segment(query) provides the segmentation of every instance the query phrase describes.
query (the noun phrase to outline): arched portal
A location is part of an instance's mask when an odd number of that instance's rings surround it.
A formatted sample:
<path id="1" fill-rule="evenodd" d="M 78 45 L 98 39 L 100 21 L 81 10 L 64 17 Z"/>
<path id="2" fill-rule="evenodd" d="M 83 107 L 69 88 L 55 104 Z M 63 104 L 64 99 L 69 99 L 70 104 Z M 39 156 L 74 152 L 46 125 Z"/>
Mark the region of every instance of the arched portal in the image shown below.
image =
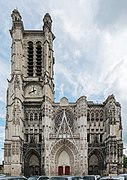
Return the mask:
<path id="1" fill-rule="evenodd" d="M 29 170 L 30 176 L 33 175 L 39 175 L 39 161 L 38 157 L 34 154 L 30 157 L 29 164 Z"/>
<path id="2" fill-rule="evenodd" d="M 39 156 L 37 152 L 33 150 L 30 150 L 26 155 L 24 161 L 24 175 L 27 177 L 35 175 L 40 175 L 41 170 L 40 166 L 41 168 L 41 163 L 40 163 L 41 161 Z"/>
<path id="3" fill-rule="evenodd" d="M 60 140 L 56 142 L 52 149 L 50 154 L 51 156 L 50 170 L 50 174 L 51 176 L 56 175 L 75 175 L 80 174 L 78 156 L 78 151 L 74 143 L 66 139 L 67 140 L 63 139 L 65 140 Z"/>
<path id="4" fill-rule="evenodd" d="M 57 173 L 57 175 L 70 175 L 74 173 L 74 155 L 71 149 L 69 149 L 69 147 L 67 145 L 66 143 L 66 145 L 62 145 L 58 150 L 55 155 L 55 159 L 56 165 L 55 169 Z M 59 172 L 59 167 L 62 167 L 63 169 L 63 171 L 61 172 Z"/>
<path id="5" fill-rule="evenodd" d="M 88 174 L 94 174 L 95 175 L 100 174 L 101 175 L 103 170 L 104 164 L 104 160 L 103 156 L 101 152 L 97 150 L 95 150 L 91 152 L 89 156 L 88 165 Z"/>

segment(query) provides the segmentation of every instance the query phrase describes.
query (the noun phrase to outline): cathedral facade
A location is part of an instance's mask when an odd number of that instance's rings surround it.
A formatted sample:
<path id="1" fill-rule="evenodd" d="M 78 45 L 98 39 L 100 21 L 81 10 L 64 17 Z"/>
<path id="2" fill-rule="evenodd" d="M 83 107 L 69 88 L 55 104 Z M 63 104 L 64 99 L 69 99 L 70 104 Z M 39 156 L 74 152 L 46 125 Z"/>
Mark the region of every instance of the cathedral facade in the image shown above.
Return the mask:
<path id="1" fill-rule="evenodd" d="M 98 174 L 102 175 L 107 174 L 116 174 L 123 171 L 123 150 L 122 135 L 121 112 L 121 107 L 112 94 L 105 101 L 100 104 L 96 104 L 91 101 L 88 101 L 86 96 L 82 96 L 75 103 L 70 103 L 66 97 L 61 98 L 59 103 L 54 101 L 54 66 L 55 62 L 53 52 L 53 41 L 55 37 L 52 31 L 52 21 L 51 16 L 47 13 L 43 19 L 43 26 L 42 30 L 25 30 L 23 25 L 22 18 L 18 10 L 14 10 L 12 13 L 12 26 L 10 33 L 12 38 L 11 55 L 11 77 L 8 81 L 6 118 L 5 136 L 4 151 L 4 173 L 10 175 L 20 175 L 22 174 L 26 176 L 37 175 L 46 175 L 50 176 L 59 175 L 73 175 L 94 174 Z"/>

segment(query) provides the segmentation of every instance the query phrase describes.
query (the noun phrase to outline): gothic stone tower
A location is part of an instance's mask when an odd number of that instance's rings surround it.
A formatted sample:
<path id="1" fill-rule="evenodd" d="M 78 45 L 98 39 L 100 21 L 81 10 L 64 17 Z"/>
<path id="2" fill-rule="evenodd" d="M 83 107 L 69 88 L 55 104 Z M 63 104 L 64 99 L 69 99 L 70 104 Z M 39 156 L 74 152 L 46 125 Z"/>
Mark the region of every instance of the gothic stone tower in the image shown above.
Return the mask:
<path id="1" fill-rule="evenodd" d="M 7 113 L 5 133 L 4 158 L 4 171 L 6 174 L 17 175 L 24 173 L 27 175 L 31 175 L 34 170 L 34 174 L 40 174 L 44 173 L 45 159 L 45 150 L 46 142 L 48 138 L 48 129 L 52 120 L 46 114 L 48 109 L 50 108 L 50 114 L 52 111 L 52 107 L 50 107 L 54 100 L 53 65 L 54 65 L 53 48 L 53 41 L 55 37 L 51 30 L 52 24 L 52 19 L 48 13 L 44 16 L 43 23 L 44 21 L 43 30 L 24 30 L 24 28 L 21 16 L 17 9 L 12 12 L 12 28 L 10 31 L 12 39 L 12 49 L 11 72 L 11 79 L 8 83 L 7 98 Z"/>
<path id="2" fill-rule="evenodd" d="M 54 84 L 53 80 L 54 74 L 53 68 L 54 64 L 53 49 L 53 40 L 56 38 L 52 32 L 52 20 L 49 14 L 45 14 L 43 21 L 43 30 L 24 30 L 22 19 L 17 9 L 12 12 L 12 28 L 10 32 L 12 39 L 11 80 L 8 82 L 7 99 L 6 122 L 5 133 L 4 156 L 4 173 L 10 175 L 18 175 L 22 174 L 26 176 L 36 175 L 40 175 L 44 174 L 49 176 L 58 175 L 76 175 L 89 174 L 116 174 L 122 171 L 122 158 L 123 150 L 122 135 L 121 112 L 121 107 L 113 95 L 109 96 L 106 101 L 100 104 L 96 104 L 91 101 L 87 101 L 85 96 L 80 97 L 75 103 L 69 103 L 67 98 L 63 97 L 58 103 L 54 102 Z"/>

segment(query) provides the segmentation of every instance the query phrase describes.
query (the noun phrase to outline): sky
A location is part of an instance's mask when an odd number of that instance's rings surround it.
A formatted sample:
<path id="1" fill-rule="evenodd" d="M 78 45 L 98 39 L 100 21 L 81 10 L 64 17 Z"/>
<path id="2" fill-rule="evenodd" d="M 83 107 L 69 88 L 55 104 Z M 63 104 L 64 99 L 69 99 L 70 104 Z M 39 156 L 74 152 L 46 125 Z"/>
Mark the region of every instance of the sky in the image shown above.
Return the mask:
<path id="1" fill-rule="evenodd" d="M 17 8 L 21 14 L 25 29 L 42 29 L 43 23 L 43 18 L 46 13 L 50 14 L 53 21 L 52 30 L 56 37 L 54 41 L 55 71 L 55 101 L 58 102 L 63 96 L 67 97 L 70 102 L 75 102 L 79 97 L 83 95 L 87 97 L 87 100 L 90 100 L 96 103 L 103 103 L 109 95 L 114 94 L 115 98 L 121 104 L 122 110 L 123 141 L 124 145 L 124 153 L 127 154 L 127 75 L 127 4 L 127 0 L 53 0 L 1 0 L 0 3 L 0 67 L 0 162 L 2 162 L 3 158 L 4 137 L 6 112 L 6 92 L 8 84 L 6 79 L 10 79 L 11 69 L 11 37 L 9 31 L 12 26 L 11 12 Z"/>

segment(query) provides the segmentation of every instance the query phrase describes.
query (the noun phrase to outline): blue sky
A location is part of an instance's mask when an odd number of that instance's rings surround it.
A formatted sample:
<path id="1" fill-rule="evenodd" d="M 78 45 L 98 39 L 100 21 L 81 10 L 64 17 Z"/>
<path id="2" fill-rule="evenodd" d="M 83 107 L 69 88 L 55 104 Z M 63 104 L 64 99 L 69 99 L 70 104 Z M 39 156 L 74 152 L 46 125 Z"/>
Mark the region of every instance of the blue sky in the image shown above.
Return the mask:
<path id="1" fill-rule="evenodd" d="M 51 15 L 53 22 L 52 30 L 56 37 L 54 42 L 55 68 L 55 100 L 58 101 L 61 97 L 65 96 L 72 102 L 76 101 L 79 97 L 83 95 L 87 96 L 87 99 L 99 103 L 105 101 L 108 95 L 114 94 L 117 101 L 119 101 L 122 107 L 123 140 L 124 145 L 127 149 L 127 119 L 126 121 L 127 115 L 127 69 L 126 71 L 127 63 L 127 0 L 68 0 L 11 0 L 2 0 L 0 4 L 1 19 L 0 24 L 0 95 L 0 161 L 3 160 L 3 147 L 4 137 L 6 102 L 7 79 L 10 79 L 11 45 L 11 38 L 9 32 L 12 24 L 11 19 L 11 12 L 17 7 L 22 17 L 25 29 L 42 29 L 42 21 L 44 16 L 47 11 Z M 126 149 L 124 153 L 127 153 Z"/>

